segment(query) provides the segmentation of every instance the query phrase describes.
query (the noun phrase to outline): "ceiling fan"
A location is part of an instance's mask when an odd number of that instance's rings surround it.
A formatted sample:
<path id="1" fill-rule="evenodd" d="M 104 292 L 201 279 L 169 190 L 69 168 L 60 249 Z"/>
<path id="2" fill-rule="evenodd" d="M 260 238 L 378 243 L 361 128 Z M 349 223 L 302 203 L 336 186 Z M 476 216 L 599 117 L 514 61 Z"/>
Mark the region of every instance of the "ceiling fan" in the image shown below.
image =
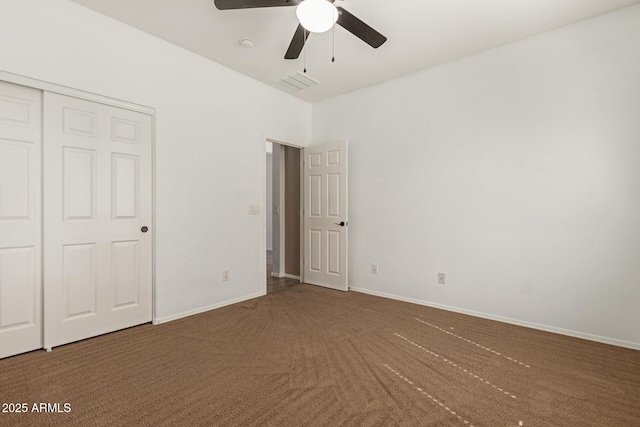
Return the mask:
<path id="1" fill-rule="evenodd" d="M 285 55 L 285 59 L 294 59 L 298 58 L 310 33 L 328 31 L 335 22 L 374 48 L 377 48 L 386 42 L 387 38 L 355 16 L 343 8 L 334 6 L 334 0 L 214 0 L 215 6 L 220 10 L 289 6 L 298 6 L 296 13 L 300 22 Z M 307 22 L 306 18 L 317 19 L 321 14 L 324 20 L 319 26 L 313 22 Z M 310 10 L 313 6 L 322 9 L 319 15 L 316 10 Z"/>

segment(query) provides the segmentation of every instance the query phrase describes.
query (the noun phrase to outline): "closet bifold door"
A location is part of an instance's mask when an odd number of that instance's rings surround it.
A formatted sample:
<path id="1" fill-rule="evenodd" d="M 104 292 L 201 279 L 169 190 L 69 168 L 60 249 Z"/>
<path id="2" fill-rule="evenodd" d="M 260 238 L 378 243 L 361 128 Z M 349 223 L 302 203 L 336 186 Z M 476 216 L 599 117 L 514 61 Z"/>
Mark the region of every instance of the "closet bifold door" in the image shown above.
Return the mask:
<path id="1" fill-rule="evenodd" d="M 38 90 L 0 81 L 0 359 L 43 347 L 42 317 L 42 260 L 41 213 L 41 105 L 42 93 Z"/>
<path id="2" fill-rule="evenodd" d="M 138 112 L 44 91 L 44 117 L 43 128 L 44 150 L 44 313 L 44 347 L 49 348 L 152 321 L 152 233 L 151 116 Z"/>

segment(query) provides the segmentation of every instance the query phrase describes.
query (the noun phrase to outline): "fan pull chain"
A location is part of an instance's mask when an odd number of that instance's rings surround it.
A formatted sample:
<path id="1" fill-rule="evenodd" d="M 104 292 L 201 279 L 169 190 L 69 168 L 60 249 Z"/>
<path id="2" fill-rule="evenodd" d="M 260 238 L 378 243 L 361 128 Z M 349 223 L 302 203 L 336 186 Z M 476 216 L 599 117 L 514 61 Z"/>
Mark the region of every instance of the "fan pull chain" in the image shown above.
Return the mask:
<path id="1" fill-rule="evenodd" d="M 305 49 L 304 47 L 303 58 L 303 72 L 306 73 L 306 49 L 307 51 L 306 47 L 307 33 L 306 29 L 303 29 L 303 33 L 304 37 L 303 36 L 304 44 Z"/>
<path id="2" fill-rule="evenodd" d="M 335 62 L 335 23 L 332 28 L 332 63 Z"/>

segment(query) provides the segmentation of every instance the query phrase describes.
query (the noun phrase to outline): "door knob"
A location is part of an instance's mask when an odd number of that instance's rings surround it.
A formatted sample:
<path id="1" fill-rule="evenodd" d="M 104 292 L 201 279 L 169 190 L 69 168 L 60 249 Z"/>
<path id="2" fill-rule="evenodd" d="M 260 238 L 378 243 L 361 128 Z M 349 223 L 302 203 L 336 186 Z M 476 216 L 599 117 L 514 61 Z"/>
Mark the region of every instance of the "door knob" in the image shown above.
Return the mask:
<path id="1" fill-rule="evenodd" d="M 339 222 L 341 223 L 335 223 L 335 225 L 339 225 L 339 226 L 343 227 L 345 226 L 345 222 L 343 221 Z"/>
<path id="2" fill-rule="evenodd" d="M 148 227 L 147 226 L 143 226 L 141 229 L 142 232 L 145 233 L 148 231 Z"/>

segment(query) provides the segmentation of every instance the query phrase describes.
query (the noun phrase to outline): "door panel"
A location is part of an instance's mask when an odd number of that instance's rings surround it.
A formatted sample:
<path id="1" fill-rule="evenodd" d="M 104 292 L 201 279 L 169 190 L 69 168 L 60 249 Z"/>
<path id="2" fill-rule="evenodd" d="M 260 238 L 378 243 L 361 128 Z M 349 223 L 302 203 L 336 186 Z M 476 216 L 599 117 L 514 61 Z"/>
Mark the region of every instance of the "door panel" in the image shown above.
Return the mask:
<path id="1" fill-rule="evenodd" d="M 112 217 L 114 220 L 121 219 L 137 219 L 138 195 L 139 191 L 138 182 L 139 171 L 138 162 L 138 156 L 125 155 L 117 153 L 112 153 L 112 185 L 111 189 L 112 193 Z"/>
<path id="2" fill-rule="evenodd" d="M 41 226 L 41 92 L 37 90 L 0 81 L 0 358 L 42 348 L 42 325 Z"/>
<path id="3" fill-rule="evenodd" d="M 48 348 L 151 321 L 152 315 L 152 232 L 141 232 L 143 226 L 150 227 L 152 217 L 151 194 L 151 117 L 145 114 L 47 92 L 44 96 L 44 137 L 45 143 L 44 198 L 47 209 L 44 220 L 47 237 L 45 244 L 45 330 L 44 345 Z"/>
<path id="4" fill-rule="evenodd" d="M 88 244 L 79 244 L 63 245 L 63 299 L 65 307 L 64 314 L 64 321 L 80 316 L 96 315 L 97 311 L 97 305 L 96 300 L 97 290 L 96 243 L 90 243 Z"/>
<path id="5" fill-rule="evenodd" d="M 24 247 L 22 248 L 8 248 L 0 249 L 0 281 L 4 286 L 0 287 L 0 330 L 6 330 L 34 325 L 36 320 L 35 305 L 35 298 L 38 293 L 35 278 L 34 263 L 36 257 L 34 247 Z"/>
<path id="6" fill-rule="evenodd" d="M 327 197 L 328 201 L 328 208 L 327 216 L 335 219 L 339 219 L 341 215 L 340 208 L 340 181 L 341 175 L 338 173 L 327 174 L 327 179 L 328 183 L 327 188 L 328 193 Z"/>
<path id="7" fill-rule="evenodd" d="M 65 221 L 78 220 L 95 220 L 96 189 L 96 151 L 92 150 L 70 147 L 64 147 L 62 159 L 63 167 L 63 181 L 64 217 Z"/>
<path id="8" fill-rule="evenodd" d="M 138 268 L 140 263 L 139 254 L 139 241 L 122 241 L 120 242 L 112 242 L 112 287 L 114 291 L 114 302 L 113 309 L 117 309 L 135 305 L 139 302 L 140 285 Z"/>
<path id="9" fill-rule="evenodd" d="M 32 161 L 31 144 L 20 142 L 4 140 L 0 140 L 0 219 L 7 220 L 28 220 L 32 219 L 33 211 L 33 198 Z"/>
<path id="10" fill-rule="evenodd" d="M 308 283 L 348 291 L 348 210 L 347 187 L 347 141 L 335 143 L 316 145 L 305 148 L 304 175 L 306 192 L 304 209 L 305 231 L 304 261 L 305 266 L 304 281 Z"/>
<path id="11" fill-rule="evenodd" d="M 340 231 L 332 230 L 327 231 L 328 241 L 327 245 L 328 247 L 328 260 L 327 273 L 330 274 L 339 275 L 340 273 Z"/>

